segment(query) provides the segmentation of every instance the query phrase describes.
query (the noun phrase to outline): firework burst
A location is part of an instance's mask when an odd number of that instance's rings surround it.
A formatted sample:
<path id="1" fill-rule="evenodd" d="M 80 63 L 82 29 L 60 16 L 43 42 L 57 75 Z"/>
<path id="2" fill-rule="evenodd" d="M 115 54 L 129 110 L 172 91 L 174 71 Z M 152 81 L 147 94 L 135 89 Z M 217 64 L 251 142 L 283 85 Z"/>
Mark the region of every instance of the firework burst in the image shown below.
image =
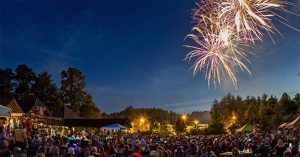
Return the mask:
<path id="1" fill-rule="evenodd" d="M 236 88 L 237 84 L 236 72 L 239 70 L 246 71 L 251 74 L 245 63 L 252 63 L 246 58 L 250 54 L 254 54 L 247 50 L 257 41 L 262 41 L 265 32 L 268 34 L 274 43 L 271 34 L 280 33 L 275 27 L 271 19 L 275 19 L 291 28 L 292 28 L 298 31 L 300 30 L 284 23 L 288 20 L 271 10 L 275 10 L 287 13 L 292 13 L 287 10 L 285 6 L 293 4 L 285 1 L 273 0 L 203 0 L 198 3 L 196 3 L 198 7 L 192 10 L 193 14 L 192 18 L 195 25 L 193 29 L 196 32 L 186 36 L 195 42 L 195 46 L 188 45 L 187 47 L 193 50 L 186 55 L 187 60 L 195 59 L 195 62 L 192 68 L 194 69 L 194 75 L 199 71 L 205 71 L 209 86 L 212 81 L 216 85 L 217 82 L 221 84 L 222 79 L 230 78 Z"/>
<path id="2" fill-rule="evenodd" d="M 194 46 L 188 45 L 185 46 L 194 50 L 187 54 L 186 59 L 190 60 L 196 58 L 195 62 L 193 66 L 193 71 L 194 75 L 200 70 L 204 70 L 206 74 L 207 81 L 209 86 L 211 82 L 216 86 L 217 81 L 220 85 L 222 79 L 226 79 L 229 78 L 236 88 L 237 84 L 237 79 L 235 73 L 235 68 L 238 67 L 242 70 L 247 71 L 250 75 L 250 71 L 247 67 L 240 59 L 244 59 L 248 61 L 246 57 L 245 52 L 236 45 L 243 45 L 238 41 L 233 41 L 233 34 L 227 28 L 221 29 L 214 29 L 213 27 L 207 28 L 204 31 L 198 27 L 194 27 L 193 29 L 195 32 L 194 34 L 190 34 L 186 37 L 191 39 L 198 45 Z"/>

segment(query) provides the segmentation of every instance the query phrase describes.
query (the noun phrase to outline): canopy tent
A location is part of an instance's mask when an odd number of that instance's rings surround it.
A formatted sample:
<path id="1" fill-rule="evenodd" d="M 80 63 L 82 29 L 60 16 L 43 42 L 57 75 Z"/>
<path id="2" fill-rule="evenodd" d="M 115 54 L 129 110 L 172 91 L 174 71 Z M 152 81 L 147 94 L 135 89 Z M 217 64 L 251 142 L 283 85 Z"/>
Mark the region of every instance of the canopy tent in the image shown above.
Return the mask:
<path id="1" fill-rule="evenodd" d="M 291 128 L 289 129 L 294 128 L 300 127 L 300 114 L 298 117 L 291 122 L 286 124 L 284 127 L 287 128 Z"/>
<path id="2" fill-rule="evenodd" d="M 242 127 L 236 130 L 236 132 L 253 132 L 253 125 L 252 125 L 248 123 L 246 124 Z"/>
<path id="3" fill-rule="evenodd" d="M 116 124 L 112 124 L 101 127 L 102 129 L 111 130 L 124 130 L 129 129 L 129 128 L 118 123 L 114 123 Z"/>
<path id="4" fill-rule="evenodd" d="M 10 108 L 0 105 L 0 116 L 10 116 L 12 111 L 11 110 Z"/>

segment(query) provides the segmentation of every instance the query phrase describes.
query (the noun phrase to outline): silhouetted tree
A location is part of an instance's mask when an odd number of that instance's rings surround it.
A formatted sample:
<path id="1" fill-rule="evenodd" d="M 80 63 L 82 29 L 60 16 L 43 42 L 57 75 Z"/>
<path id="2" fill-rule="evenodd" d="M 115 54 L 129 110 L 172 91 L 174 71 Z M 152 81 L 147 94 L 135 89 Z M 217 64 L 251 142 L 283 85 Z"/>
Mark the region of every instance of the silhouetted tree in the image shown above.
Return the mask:
<path id="1" fill-rule="evenodd" d="M 0 96 L 1 100 L 3 98 L 9 98 L 13 97 L 14 87 L 15 87 L 14 78 L 14 74 L 11 68 L 6 68 L 8 69 L 0 69 Z"/>
<path id="2" fill-rule="evenodd" d="M 59 91 L 58 91 L 56 86 L 51 79 L 51 75 L 47 72 L 43 72 L 39 74 L 38 74 L 32 87 L 32 92 L 34 93 L 35 97 L 37 97 L 46 105 L 47 105 L 50 110 L 53 111 L 58 108 L 64 105 L 62 99 L 60 98 Z"/>
<path id="3" fill-rule="evenodd" d="M 87 93 L 86 94 L 85 87 L 85 75 L 82 74 L 82 72 L 75 68 L 69 68 L 66 72 L 65 70 L 61 72 L 61 85 L 60 89 L 61 95 L 65 104 L 70 104 L 72 109 L 76 112 L 79 113 L 79 110 L 81 106 L 85 104 L 85 101 Z"/>
<path id="4" fill-rule="evenodd" d="M 31 68 L 24 64 L 20 65 L 18 65 L 15 71 L 16 72 L 15 79 L 16 83 L 17 83 L 15 91 L 15 98 L 18 100 L 27 99 L 31 99 L 33 96 L 32 89 L 32 85 L 33 85 L 36 78 L 36 75 Z"/>

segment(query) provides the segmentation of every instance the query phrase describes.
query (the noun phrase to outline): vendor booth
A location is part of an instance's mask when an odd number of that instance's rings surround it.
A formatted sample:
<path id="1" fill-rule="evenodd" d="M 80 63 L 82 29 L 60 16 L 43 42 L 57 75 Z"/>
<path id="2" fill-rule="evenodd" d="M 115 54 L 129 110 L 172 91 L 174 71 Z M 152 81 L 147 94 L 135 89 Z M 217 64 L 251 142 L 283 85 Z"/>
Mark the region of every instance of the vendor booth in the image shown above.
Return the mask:
<path id="1" fill-rule="evenodd" d="M 8 123 L 7 119 L 6 118 L 6 117 L 10 117 L 11 115 L 11 109 L 7 107 L 0 105 L 0 125 L 4 125 Z"/>
<path id="2" fill-rule="evenodd" d="M 10 109 L 10 115 L 8 115 L 5 112 L 8 110 L 3 108 L 3 111 L 6 115 L 3 115 L 1 118 L 2 124 L 4 121 L 5 125 L 5 128 L 8 135 L 12 134 L 13 130 L 23 124 L 24 120 L 24 113 L 23 111 L 16 100 L 12 98 L 7 98 L 9 99 L 0 99 L 0 104 L 5 107 Z M 2 109 L 1 110 L 2 112 Z"/>

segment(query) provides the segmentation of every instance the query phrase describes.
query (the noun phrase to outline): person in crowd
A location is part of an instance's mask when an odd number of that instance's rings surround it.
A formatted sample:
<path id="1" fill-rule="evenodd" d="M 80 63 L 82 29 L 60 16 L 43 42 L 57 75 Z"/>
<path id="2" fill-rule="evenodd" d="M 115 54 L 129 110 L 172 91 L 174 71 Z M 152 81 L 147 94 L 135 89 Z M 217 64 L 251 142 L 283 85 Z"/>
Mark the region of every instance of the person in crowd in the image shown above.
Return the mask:
<path id="1" fill-rule="evenodd" d="M 128 157 L 141 157 L 140 147 L 138 146 L 134 146 L 134 152 Z"/>
<path id="2" fill-rule="evenodd" d="M 59 157 L 59 146 L 58 148 L 59 144 L 59 141 L 58 140 L 54 140 L 56 141 L 52 142 L 52 144 L 49 150 L 49 153 L 51 157 Z"/>
<path id="3" fill-rule="evenodd" d="M 100 157 L 136 157 L 140 156 L 145 157 L 199 157 L 222 156 L 222 154 L 232 154 L 232 156 L 237 157 L 246 154 L 251 157 L 257 156 L 264 157 L 270 156 L 281 157 L 285 155 L 285 151 L 290 152 L 290 156 L 295 157 L 299 156 L 299 129 L 295 129 L 292 131 L 286 131 L 265 133 L 253 135 L 252 133 L 248 134 L 216 135 L 184 136 L 170 136 L 148 135 L 143 135 L 143 133 L 134 133 L 110 132 L 109 134 L 99 131 L 96 134 L 85 130 L 85 134 L 86 136 L 79 139 L 70 137 L 77 137 L 81 132 L 75 130 L 68 134 L 56 134 L 51 136 L 39 131 L 35 134 L 34 138 L 26 144 L 27 138 L 21 128 L 12 136 L 15 140 L 18 147 L 8 147 L 8 149 L 12 148 L 10 151 L 16 154 L 14 155 L 23 156 L 27 145 L 29 146 L 26 152 L 28 157 L 32 156 L 67 157 L 83 157 L 87 156 Z M 9 138 L 5 136 L 5 132 L 0 130 L 1 145 L 6 142 L 2 142 Z M 5 156 L 9 156 L 9 151 L 6 152 L 2 151 L 0 157 Z M 14 145 L 10 141 L 8 145 Z M 31 151 L 33 147 L 36 151 Z M 16 148 L 22 148 L 20 151 Z"/>
<path id="4" fill-rule="evenodd" d="M 28 140 L 27 135 L 25 130 L 24 130 L 22 125 L 20 125 L 19 128 L 16 129 L 14 134 L 15 146 L 16 147 L 18 147 L 22 149 L 23 150 L 25 150 L 28 145 Z"/>
<path id="5" fill-rule="evenodd" d="M 286 150 L 286 148 L 282 139 L 279 139 L 275 148 L 276 152 L 276 156 L 278 157 L 282 157 L 284 153 Z"/>
<path id="6" fill-rule="evenodd" d="M 38 151 L 37 157 L 45 157 L 46 150 L 45 146 L 41 146 Z"/>
<path id="7" fill-rule="evenodd" d="M 9 145 L 8 142 L 8 138 L 6 134 L 4 126 L 0 126 L 0 153 L 3 152 L 9 151 L 8 150 Z"/>
<path id="8" fill-rule="evenodd" d="M 257 153 L 261 155 L 259 156 L 266 157 L 269 155 L 270 151 L 268 145 L 263 141 L 262 140 L 260 147 L 259 145 L 258 152 Z"/>
<path id="9" fill-rule="evenodd" d="M 150 157 L 150 150 L 151 152 L 149 145 L 150 144 L 145 144 L 144 148 L 142 152 L 142 156 L 145 157 Z"/>
<path id="10" fill-rule="evenodd" d="M 174 154 L 175 157 L 184 157 L 184 153 L 183 148 L 182 146 L 178 146 Z"/>
<path id="11" fill-rule="evenodd" d="M 66 156 L 71 157 L 73 157 L 75 154 L 75 147 L 74 149 L 75 145 L 74 147 L 73 143 L 69 144 L 69 147 L 68 147 Z"/>
<path id="12" fill-rule="evenodd" d="M 232 151 L 232 156 L 235 157 L 240 157 L 240 154 L 238 149 L 237 148 L 233 148 Z"/>

